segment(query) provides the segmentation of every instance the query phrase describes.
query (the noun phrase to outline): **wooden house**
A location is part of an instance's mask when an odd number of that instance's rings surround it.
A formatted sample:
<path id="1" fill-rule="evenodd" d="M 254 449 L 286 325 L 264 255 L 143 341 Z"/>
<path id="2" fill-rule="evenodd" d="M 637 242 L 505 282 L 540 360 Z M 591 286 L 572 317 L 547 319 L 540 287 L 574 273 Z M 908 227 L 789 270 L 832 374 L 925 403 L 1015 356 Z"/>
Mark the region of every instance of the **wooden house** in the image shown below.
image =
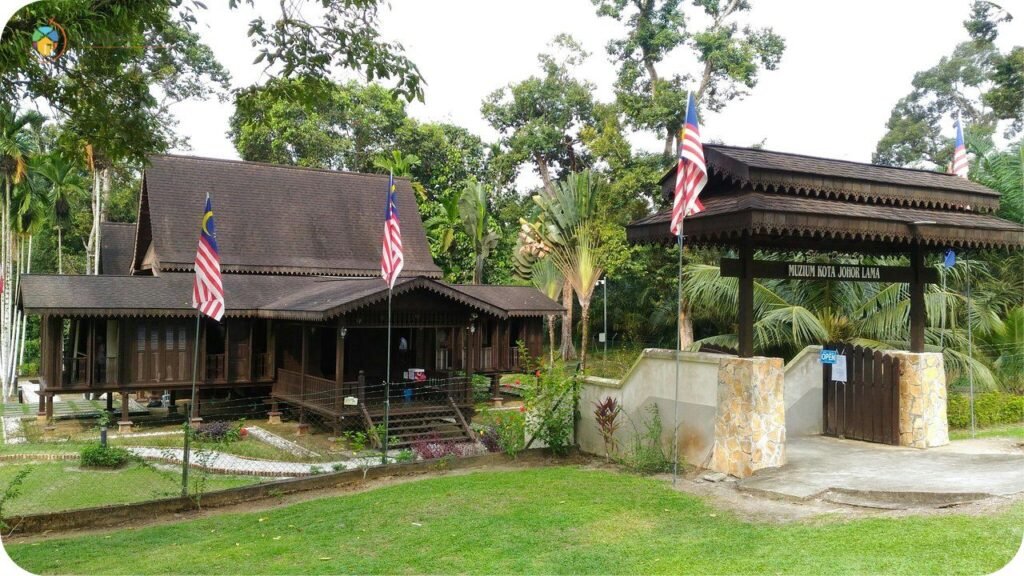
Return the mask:
<path id="1" fill-rule="evenodd" d="M 107 224 L 102 228 L 101 275 L 25 275 L 21 282 L 20 304 L 27 314 L 41 316 L 40 414 L 51 418 L 53 394 L 122 393 L 122 421 L 128 422 L 127 395 L 136 391 L 168 392 L 188 399 L 196 355 L 200 397 L 220 387 L 265 397 L 320 415 L 338 427 L 353 423 L 373 426 L 383 414 L 388 290 L 380 275 L 381 240 L 387 176 L 179 156 L 153 156 L 143 178 L 137 224 Z M 562 307 L 532 287 L 447 284 L 432 259 L 410 182 L 396 179 L 406 267 L 394 288 L 391 349 L 392 411 L 397 415 L 448 417 L 463 423 L 474 402 L 469 378 L 473 373 L 493 375 L 520 370 L 519 341 L 535 356 L 541 353 L 544 316 L 562 314 Z M 193 266 L 202 208 L 208 191 L 213 199 L 226 297 L 226 312 L 222 323 L 204 318 L 196 333 L 196 311 L 190 306 Z"/>

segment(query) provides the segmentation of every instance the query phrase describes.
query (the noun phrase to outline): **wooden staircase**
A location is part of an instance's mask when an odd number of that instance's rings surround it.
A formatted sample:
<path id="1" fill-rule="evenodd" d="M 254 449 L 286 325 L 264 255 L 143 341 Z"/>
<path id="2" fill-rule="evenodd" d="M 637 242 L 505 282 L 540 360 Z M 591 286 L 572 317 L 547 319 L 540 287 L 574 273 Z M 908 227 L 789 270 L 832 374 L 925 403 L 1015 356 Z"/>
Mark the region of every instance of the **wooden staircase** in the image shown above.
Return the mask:
<path id="1" fill-rule="evenodd" d="M 428 438 L 445 442 L 475 442 L 475 435 L 459 409 L 452 401 L 445 405 L 425 406 L 407 409 L 394 402 L 389 419 L 389 436 L 398 441 L 390 443 L 389 448 L 405 448 L 422 438 Z M 373 430 L 384 423 L 384 412 L 369 413 L 363 406 L 362 413 L 364 424 L 368 430 Z"/>

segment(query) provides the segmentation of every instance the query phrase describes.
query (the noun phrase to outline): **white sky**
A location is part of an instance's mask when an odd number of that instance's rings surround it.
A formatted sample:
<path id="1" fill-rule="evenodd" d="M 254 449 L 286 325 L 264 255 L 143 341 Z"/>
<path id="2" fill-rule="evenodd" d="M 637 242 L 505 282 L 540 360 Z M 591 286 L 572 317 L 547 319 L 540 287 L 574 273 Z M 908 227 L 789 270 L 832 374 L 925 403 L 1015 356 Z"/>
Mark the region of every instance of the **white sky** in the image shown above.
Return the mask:
<path id="1" fill-rule="evenodd" d="M 722 113 L 704 115 L 702 130 L 705 138 L 736 145 L 749 145 L 763 141 L 768 149 L 868 162 L 895 102 L 909 91 L 913 74 L 934 64 L 968 36 L 961 23 L 967 16 L 970 0 L 753 0 L 754 8 L 748 20 L 756 26 L 771 26 L 788 42 L 779 70 L 764 73 L 750 97 L 730 104 Z M 591 0 L 391 0 L 391 9 L 382 11 L 381 26 L 384 38 L 400 41 L 427 80 L 425 103 L 412 103 L 409 113 L 420 120 L 456 123 L 492 141 L 496 136 L 479 114 L 481 100 L 495 89 L 538 72 L 536 57 L 557 33 L 570 32 L 593 55 L 578 74 L 596 85 L 599 99 L 611 101 L 615 69 L 603 49 L 609 39 L 623 36 L 618 22 L 596 16 Z M 244 34 L 256 11 L 248 7 L 230 11 L 225 0 L 211 0 L 197 29 L 232 75 L 233 87 L 243 87 L 266 79 L 252 62 L 257 53 Z M 226 134 L 233 104 L 212 101 L 178 103 L 179 132 L 191 138 L 191 154 L 225 158 L 238 158 Z M 1000 41 L 1004 48 L 1024 38 L 1024 0 L 1002 0 L 1001 5 L 1019 18 L 1001 28 Z M 662 76 L 695 68 L 682 52 L 659 66 Z M 659 139 L 650 133 L 633 135 L 634 145 L 654 152 L 661 149 Z M 259 10 L 272 19 L 276 14 L 278 1 L 258 0 Z M 316 6 L 306 6 L 307 17 L 316 12 Z"/>

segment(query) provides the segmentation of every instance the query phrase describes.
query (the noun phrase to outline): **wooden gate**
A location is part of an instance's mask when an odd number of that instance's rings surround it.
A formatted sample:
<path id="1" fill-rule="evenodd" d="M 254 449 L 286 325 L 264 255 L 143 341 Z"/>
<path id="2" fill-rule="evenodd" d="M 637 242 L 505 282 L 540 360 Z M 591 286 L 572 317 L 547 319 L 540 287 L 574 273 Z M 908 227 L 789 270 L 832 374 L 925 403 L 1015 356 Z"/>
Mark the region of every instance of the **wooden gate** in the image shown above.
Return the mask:
<path id="1" fill-rule="evenodd" d="M 899 359 L 868 348 L 846 344 L 832 344 L 825 347 L 836 350 L 838 355 L 846 356 L 847 382 L 837 382 L 832 379 L 833 365 L 823 365 L 823 400 L 825 431 L 826 435 L 895 445 L 899 444 Z"/>

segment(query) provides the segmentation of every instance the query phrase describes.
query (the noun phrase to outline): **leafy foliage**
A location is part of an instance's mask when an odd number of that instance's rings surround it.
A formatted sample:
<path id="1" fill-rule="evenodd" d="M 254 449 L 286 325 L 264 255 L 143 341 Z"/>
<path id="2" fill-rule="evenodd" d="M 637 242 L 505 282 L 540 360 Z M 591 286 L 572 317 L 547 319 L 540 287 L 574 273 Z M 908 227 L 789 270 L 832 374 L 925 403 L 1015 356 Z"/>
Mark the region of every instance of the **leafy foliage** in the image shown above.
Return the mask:
<path id="1" fill-rule="evenodd" d="M 647 417 L 642 416 L 639 425 L 630 418 L 630 423 L 633 429 L 629 451 L 620 460 L 621 464 L 631 471 L 641 474 L 654 474 L 669 471 L 671 463 L 665 453 L 661 438 L 662 430 L 662 421 L 657 405 L 653 402 L 646 407 Z"/>
<path id="2" fill-rule="evenodd" d="M 618 419 L 621 413 L 621 406 L 616 398 L 609 396 L 598 402 L 594 402 L 594 414 L 595 420 L 605 445 L 606 459 L 610 459 L 611 453 L 615 451 L 617 443 L 615 435 L 621 424 Z"/>
<path id="3" fill-rule="evenodd" d="M 5 521 L 5 515 L 3 511 L 6 506 L 22 494 L 22 485 L 29 474 L 33 471 L 33 467 L 24 467 L 17 472 L 7 483 L 0 495 L 0 532 L 10 528 Z"/>
<path id="4" fill-rule="evenodd" d="M 975 400 L 975 417 L 976 425 L 981 427 L 1005 424 L 1014 424 L 1024 422 L 1024 396 L 999 392 L 990 392 L 976 395 Z M 971 426 L 970 402 L 969 396 L 962 394 L 951 394 L 948 396 L 947 415 L 949 425 L 954 428 L 967 428 Z"/>
<path id="5" fill-rule="evenodd" d="M 80 453 L 80 465 L 84 467 L 107 468 L 120 468 L 135 458 L 128 450 L 119 447 L 103 446 L 99 444 L 95 444 L 83 448 Z"/>

